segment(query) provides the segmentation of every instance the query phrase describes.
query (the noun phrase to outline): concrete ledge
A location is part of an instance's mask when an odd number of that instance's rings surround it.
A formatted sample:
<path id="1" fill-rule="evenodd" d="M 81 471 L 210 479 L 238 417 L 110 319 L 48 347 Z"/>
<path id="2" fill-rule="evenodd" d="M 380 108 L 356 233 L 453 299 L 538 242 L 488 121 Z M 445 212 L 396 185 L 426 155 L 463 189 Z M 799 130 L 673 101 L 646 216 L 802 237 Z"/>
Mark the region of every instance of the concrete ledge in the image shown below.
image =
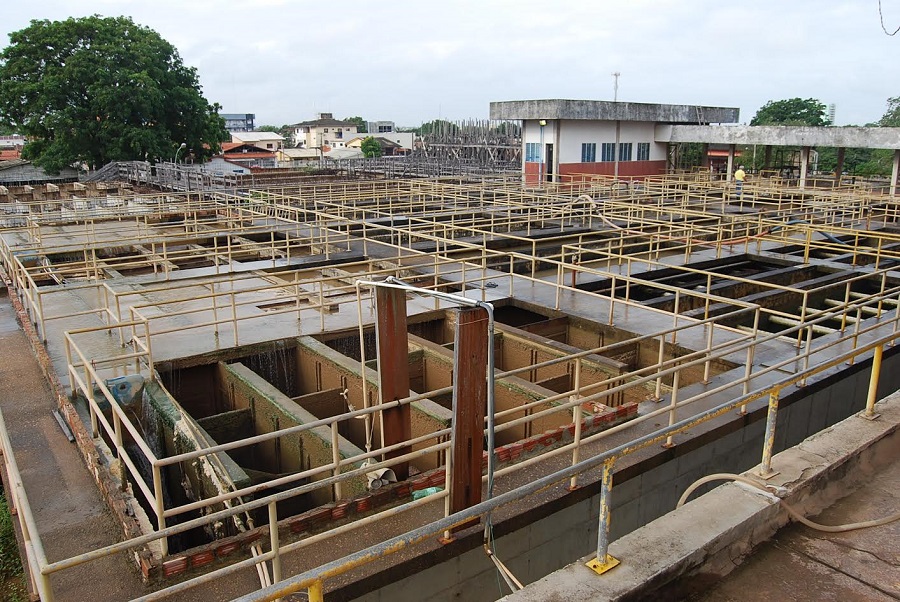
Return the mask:
<path id="1" fill-rule="evenodd" d="M 594 556 L 586 557 L 504 598 L 508 602 L 566 602 L 583 599 L 616 601 L 677 598 L 671 589 L 664 594 L 659 589 L 687 576 L 702 572 L 705 578 L 723 576 L 735 568 L 753 549 L 790 521 L 787 513 L 780 507 L 775 496 L 740 483 L 727 483 L 612 543 L 609 552 L 621 561 L 621 565 L 599 577 L 584 565 Z M 877 469 L 878 461 L 893 462 L 900 447 L 900 394 L 894 394 L 876 405 L 882 417 L 873 422 L 853 416 L 810 437 L 797 446 L 774 456 L 772 467 L 780 473 L 766 483 L 786 489 L 778 494 L 801 513 L 814 515 L 849 493 Z M 743 474 L 753 476 L 756 469 Z"/>

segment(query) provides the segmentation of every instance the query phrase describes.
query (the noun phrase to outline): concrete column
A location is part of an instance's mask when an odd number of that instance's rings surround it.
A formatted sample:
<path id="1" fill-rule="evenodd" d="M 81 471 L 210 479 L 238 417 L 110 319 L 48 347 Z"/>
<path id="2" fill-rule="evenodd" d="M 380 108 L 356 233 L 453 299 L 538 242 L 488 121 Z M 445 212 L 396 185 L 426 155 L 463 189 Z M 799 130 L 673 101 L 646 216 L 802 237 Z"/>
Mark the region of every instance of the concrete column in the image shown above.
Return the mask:
<path id="1" fill-rule="evenodd" d="M 619 156 L 620 134 L 621 122 L 618 120 L 616 121 L 615 132 L 614 159 L 614 177 L 617 179 L 619 175 Z"/>
<path id="2" fill-rule="evenodd" d="M 841 147 L 837 149 L 837 161 L 835 173 L 835 187 L 839 187 L 841 183 L 844 160 L 845 160 L 845 147 Z"/>
<path id="3" fill-rule="evenodd" d="M 553 168 L 553 181 L 557 182 L 561 182 L 559 169 L 560 161 L 560 148 L 561 128 L 562 120 L 558 120 L 554 122 L 554 145 Z"/>
<path id="4" fill-rule="evenodd" d="M 409 366 L 405 292 L 398 289 L 376 287 L 376 331 L 378 367 L 380 378 L 381 404 L 385 404 L 409 397 Z M 383 410 L 381 414 L 383 447 L 397 444 L 411 439 L 411 427 L 410 408 L 407 404 L 399 407 L 394 406 Z M 397 477 L 401 481 L 409 477 L 408 462 L 403 462 L 392 467 Z M 385 455 L 388 459 L 409 453 L 413 448 L 404 447 Z"/>
<path id="5" fill-rule="evenodd" d="M 898 180 L 898 175 L 900 175 L 900 149 L 894 150 L 894 155 L 892 172 L 890 190 L 890 197 L 896 197 L 896 192 Z"/>
<path id="6" fill-rule="evenodd" d="M 801 153 L 800 157 L 801 161 L 800 170 L 799 189 L 803 191 L 806 187 L 807 172 L 809 160 L 810 146 L 803 146 L 801 149 Z"/>
<path id="7" fill-rule="evenodd" d="M 710 165 L 709 154 L 709 144 L 705 142 L 702 146 L 702 151 L 701 166 L 708 170 Z"/>
<path id="8" fill-rule="evenodd" d="M 735 151 L 736 145 L 732 144 L 733 145 L 729 145 L 728 152 L 727 160 L 726 179 L 727 182 L 731 182 L 733 178 L 734 162 Z"/>
<path id="9" fill-rule="evenodd" d="M 766 145 L 765 148 L 764 164 L 763 169 L 768 169 L 771 167 L 772 157 L 772 145 Z"/>
<path id="10" fill-rule="evenodd" d="M 486 412 L 487 386 L 488 315 L 484 308 L 474 308 L 460 309 L 457 314 L 456 341 L 454 348 L 453 397 L 453 436 L 450 510 L 453 514 L 481 502 L 482 453 L 484 448 L 484 424 Z M 466 527 L 462 525 L 453 531 Z"/>

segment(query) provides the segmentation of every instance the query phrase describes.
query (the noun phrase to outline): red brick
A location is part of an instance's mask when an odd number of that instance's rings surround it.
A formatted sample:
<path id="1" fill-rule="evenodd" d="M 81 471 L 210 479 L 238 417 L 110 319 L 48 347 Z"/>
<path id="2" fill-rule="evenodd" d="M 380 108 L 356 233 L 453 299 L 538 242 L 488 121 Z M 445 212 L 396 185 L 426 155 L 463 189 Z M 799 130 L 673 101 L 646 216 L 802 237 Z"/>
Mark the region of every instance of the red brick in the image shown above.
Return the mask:
<path id="1" fill-rule="evenodd" d="M 186 571 L 188 567 L 188 559 L 186 556 L 182 556 L 163 562 L 163 573 L 164 577 L 171 577 L 177 575 Z"/>
<path id="2" fill-rule="evenodd" d="M 213 551 L 205 551 L 193 555 L 190 557 L 191 567 L 199 567 L 204 566 L 212 562 L 215 558 Z"/>

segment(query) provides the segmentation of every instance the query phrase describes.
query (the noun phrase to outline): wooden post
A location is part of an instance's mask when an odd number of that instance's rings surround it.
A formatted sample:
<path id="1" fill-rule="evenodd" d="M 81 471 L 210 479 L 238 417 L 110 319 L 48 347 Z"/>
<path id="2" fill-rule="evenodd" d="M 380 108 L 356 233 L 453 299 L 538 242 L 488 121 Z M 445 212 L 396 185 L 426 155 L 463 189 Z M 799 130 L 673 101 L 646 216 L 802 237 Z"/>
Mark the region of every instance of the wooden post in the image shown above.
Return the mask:
<path id="1" fill-rule="evenodd" d="M 486 412 L 487 389 L 488 316 L 486 309 L 478 307 L 457 310 L 456 343 L 454 348 L 453 397 L 453 436 L 450 502 L 450 512 L 455 513 L 481 502 L 481 490 L 482 454 L 484 447 L 484 424 Z M 465 528 L 461 526 L 453 530 Z"/>
<path id="2" fill-rule="evenodd" d="M 376 333 L 378 353 L 378 365 L 380 376 L 381 403 L 385 405 L 395 401 L 409 397 L 409 366 L 405 292 L 395 288 L 377 287 L 375 292 L 376 302 Z M 382 445 L 386 447 L 411 439 L 411 421 L 409 404 L 385 408 L 381 414 L 383 440 Z M 400 481 L 408 479 L 409 473 L 408 462 L 403 462 L 391 467 Z M 412 447 L 405 447 L 386 454 L 386 459 L 400 456 L 410 452 Z"/>

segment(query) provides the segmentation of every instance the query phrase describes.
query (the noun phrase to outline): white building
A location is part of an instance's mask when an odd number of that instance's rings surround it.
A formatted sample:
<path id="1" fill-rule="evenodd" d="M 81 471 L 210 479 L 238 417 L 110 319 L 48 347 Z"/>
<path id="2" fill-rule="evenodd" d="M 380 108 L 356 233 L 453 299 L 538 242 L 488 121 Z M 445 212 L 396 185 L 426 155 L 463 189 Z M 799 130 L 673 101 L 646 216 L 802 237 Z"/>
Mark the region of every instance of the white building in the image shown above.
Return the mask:
<path id="1" fill-rule="evenodd" d="M 491 102 L 490 118 L 501 120 L 521 120 L 523 124 L 523 174 L 526 182 L 557 181 L 568 175 L 593 174 L 621 177 L 639 177 L 666 173 L 668 141 L 658 135 L 660 126 L 677 125 L 707 125 L 713 123 L 737 123 L 739 112 L 737 108 L 602 101 L 549 99 L 535 100 Z"/>
<path id="2" fill-rule="evenodd" d="M 232 143 L 249 144 L 266 151 L 275 152 L 283 149 L 284 145 L 284 137 L 274 132 L 232 132 Z"/>
<path id="3" fill-rule="evenodd" d="M 292 126 L 292 135 L 295 146 L 305 148 L 320 148 L 324 149 L 341 148 L 345 146 L 346 141 L 355 137 L 358 129 L 357 124 L 334 119 L 332 113 L 319 113 L 316 120 L 298 123 Z"/>

